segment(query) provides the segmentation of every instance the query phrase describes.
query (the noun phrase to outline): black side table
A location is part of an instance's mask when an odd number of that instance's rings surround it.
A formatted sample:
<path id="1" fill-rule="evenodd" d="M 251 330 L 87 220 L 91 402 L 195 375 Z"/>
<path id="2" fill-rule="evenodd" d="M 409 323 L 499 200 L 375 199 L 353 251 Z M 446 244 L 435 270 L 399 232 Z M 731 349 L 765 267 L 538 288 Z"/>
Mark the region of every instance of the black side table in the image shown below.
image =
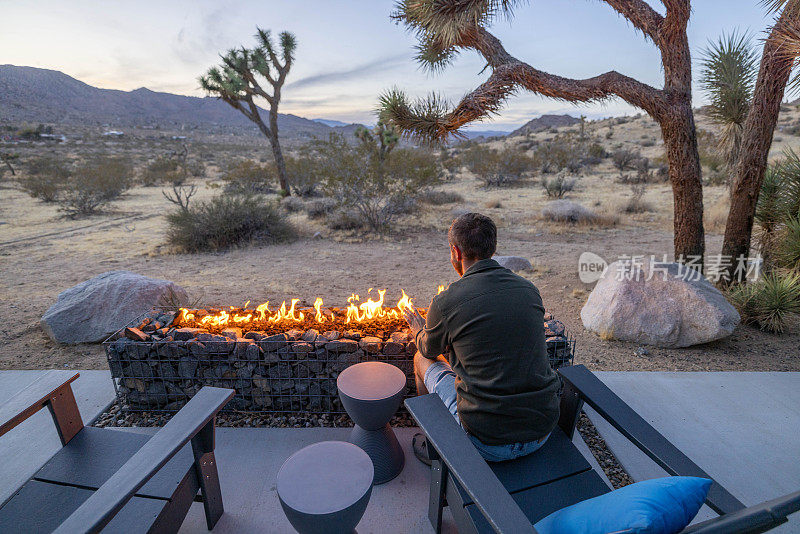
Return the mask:
<path id="1" fill-rule="evenodd" d="M 398 408 L 406 389 L 406 374 L 395 366 L 381 362 L 363 362 L 351 366 L 340 373 L 337 380 L 338 392 L 344 408 L 355 423 L 350 438 L 350 442 L 362 448 L 372 460 L 375 468 L 375 484 L 382 484 L 396 477 L 403 470 L 405 455 L 389 423 L 391 418 Z"/>
<path id="2" fill-rule="evenodd" d="M 343 441 L 326 441 L 310 445 L 295 453 L 284 462 L 277 476 L 277 491 L 283 510 L 293 527 L 301 534 L 352 534 L 365 511 L 371 495 L 374 471 L 371 459 L 361 448 Z"/>

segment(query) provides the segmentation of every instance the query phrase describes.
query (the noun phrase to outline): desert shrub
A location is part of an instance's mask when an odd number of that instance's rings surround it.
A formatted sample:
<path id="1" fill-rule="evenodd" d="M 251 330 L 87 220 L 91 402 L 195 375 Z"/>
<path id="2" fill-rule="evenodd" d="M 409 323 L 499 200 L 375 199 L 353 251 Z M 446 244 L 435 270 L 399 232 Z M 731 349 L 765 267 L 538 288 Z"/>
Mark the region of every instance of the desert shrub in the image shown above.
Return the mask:
<path id="1" fill-rule="evenodd" d="M 439 156 L 439 162 L 445 172 L 445 178 L 451 178 L 456 176 L 460 170 L 463 164 L 462 159 L 456 150 L 441 149 Z"/>
<path id="2" fill-rule="evenodd" d="M 226 182 L 225 191 L 229 193 L 251 194 L 268 193 L 274 192 L 270 184 L 274 183 L 274 177 L 275 173 L 272 165 L 268 164 L 262 165 L 251 160 L 238 160 L 228 165 L 221 178 Z"/>
<path id="3" fill-rule="evenodd" d="M 573 191 L 576 185 L 576 179 L 567 177 L 564 173 L 560 173 L 556 176 L 551 178 L 545 177 L 542 178 L 541 183 L 546 195 L 551 198 L 562 198 L 567 193 Z"/>
<path id="4" fill-rule="evenodd" d="M 304 211 L 305 207 L 305 203 L 301 199 L 297 197 L 288 196 L 283 198 L 280 203 L 281 208 L 285 209 L 289 213 L 295 213 L 299 212 Z"/>
<path id="5" fill-rule="evenodd" d="M 363 228 L 365 225 L 363 220 L 358 213 L 352 210 L 348 210 L 343 208 L 339 208 L 327 215 L 326 220 L 327 225 L 332 229 L 337 230 L 355 230 Z"/>
<path id="6" fill-rule="evenodd" d="M 738 309 L 744 323 L 754 325 L 763 330 L 774 333 L 782 333 L 785 329 L 790 318 L 800 314 L 800 275 L 796 274 L 776 273 L 770 273 L 755 282 L 737 285 L 728 291 L 727 295 L 732 304 Z"/>
<path id="7" fill-rule="evenodd" d="M 167 215 L 168 228 L 167 237 L 169 243 L 184 252 L 196 252 L 223 249 L 252 242 L 275 243 L 291 239 L 295 234 L 294 228 L 281 216 L 276 203 L 267 202 L 262 196 L 256 195 L 221 194 L 207 201 L 195 203 L 186 210 L 177 210 Z"/>
<path id="8" fill-rule="evenodd" d="M 22 127 L 16 132 L 16 136 L 22 139 L 29 140 L 37 140 L 41 138 L 42 134 L 52 134 L 53 130 L 52 126 L 46 126 L 42 124 L 35 125 L 37 126 L 27 125 Z"/>
<path id="9" fill-rule="evenodd" d="M 800 136 L 800 121 L 797 122 L 784 128 L 783 131 L 784 133 L 795 136 Z"/>
<path id="10" fill-rule="evenodd" d="M 357 215 L 363 224 L 376 231 L 382 232 L 387 230 L 398 215 L 409 210 L 416 198 L 430 187 L 440 182 L 442 170 L 432 152 L 419 149 L 395 149 L 389 152 L 380 152 L 363 142 L 355 146 L 349 145 L 343 136 L 333 133 L 327 141 L 317 142 L 315 146 L 317 173 L 321 180 L 323 190 L 327 196 L 337 201 L 340 210 Z"/>
<path id="11" fill-rule="evenodd" d="M 597 217 L 595 213 L 581 204 L 567 200 L 556 200 L 546 204 L 541 213 L 543 219 L 550 221 L 557 222 L 577 223 L 594 221 Z"/>
<path id="12" fill-rule="evenodd" d="M 186 169 L 189 174 L 194 177 L 206 177 L 206 169 L 205 165 L 202 161 L 198 160 L 193 160 L 186 163 Z"/>
<path id="13" fill-rule="evenodd" d="M 17 182 L 22 189 L 32 197 L 47 202 L 56 202 L 70 174 L 69 164 L 62 159 L 50 156 L 42 156 L 33 159 L 27 163 L 24 173 L 17 176 Z"/>
<path id="14" fill-rule="evenodd" d="M 613 165 L 622 173 L 627 170 L 634 170 L 637 160 L 641 160 L 641 154 L 637 151 L 622 148 L 614 151 L 611 156 Z"/>
<path id="15" fill-rule="evenodd" d="M 317 164 L 311 156 L 305 154 L 301 154 L 296 157 L 290 156 L 285 157 L 285 161 L 289 183 L 291 188 L 296 195 L 303 197 L 308 197 L 315 196 L 318 192 L 319 185 L 316 170 Z"/>
<path id="16" fill-rule="evenodd" d="M 486 187 L 499 187 L 512 185 L 519 182 L 525 174 L 531 171 L 533 167 L 533 159 L 518 147 L 507 147 L 501 150 L 495 150 L 478 144 L 478 146 L 471 147 L 469 157 L 465 159 L 469 170 L 479 177 Z"/>
<path id="17" fill-rule="evenodd" d="M 100 157 L 78 164 L 67 180 L 63 189 L 57 200 L 61 210 L 71 217 L 94 214 L 109 203 L 122 195 L 132 184 L 133 169 L 131 163 L 124 158 L 112 157 Z"/>
<path id="18" fill-rule="evenodd" d="M 609 156 L 605 149 L 601 144 L 597 143 L 593 143 L 587 147 L 587 152 L 588 156 L 594 158 L 599 159 L 603 159 Z"/>
<path id="19" fill-rule="evenodd" d="M 328 198 L 320 198 L 311 201 L 306 204 L 306 211 L 309 217 L 313 219 L 316 219 L 324 217 L 333 212 L 337 205 L 335 200 Z"/>
<path id="20" fill-rule="evenodd" d="M 420 195 L 420 200 L 425 203 L 433 205 L 441 205 L 459 202 L 463 202 L 464 200 L 463 196 L 457 193 L 453 192 L 438 190 L 430 190 Z"/>
<path id="21" fill-rule="evenodd" d="M 183 181 L 183 173 L 177 160 L 166 156 L 159 156 L 146 165 L 141 174 L 141 183 L 145 186 L 152 186 L 161 185 L 167 183 L 173 183 L 178 184 Z"/>
<path id="22" fill-rule="evenodd" d="M 534 151 L 534 159 L 541 174 L 553 174 L 565 169 L 572 174 L 579 174 L 584 166 L 588 164 L 593 164 L 598 160 L 589 157 L 587 145 L 572 134 L 559 135 L 551 140 L 540 143 Z"/>
<path id="23" fill-rule="evenodd" d="M 640 213 L 652 211 L 652 207 L 648 202 L 644 201 L 644 196 L 646 192 L 646 187 L 645 183 L 641 183 L 637 184 L 631 184 L 631 189 L 632 195 L 623 206 L 623 211 L 626 213 Z"/>

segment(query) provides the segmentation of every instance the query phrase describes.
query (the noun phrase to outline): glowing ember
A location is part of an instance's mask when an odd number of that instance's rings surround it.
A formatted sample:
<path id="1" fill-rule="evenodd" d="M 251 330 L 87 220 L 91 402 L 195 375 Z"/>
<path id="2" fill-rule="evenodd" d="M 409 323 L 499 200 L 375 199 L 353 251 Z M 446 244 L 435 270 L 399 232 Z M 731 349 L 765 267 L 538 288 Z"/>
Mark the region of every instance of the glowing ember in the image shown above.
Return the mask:
<path id="1" fill-rule="evenodd" d="M 252 309 L 248 307 L 250 300 L 241 308 L 231 306 L 229 310 L 206 310 L 181 308 L 173 324 L 177 327 L 199 327 L 214 333 L 231 327 L 241 328 L 243 332 L 254 330 L 268 332 L 276 332 L 294 328 L 305 329 L 331 330 L 353 328 L 372 332 L 384 329 L 391 331 L 406 327 L 402 312 L 407 309 L 415 309 L 411 298 L 402 289 L 400 298 L 393 307 L 385 307 L 385 289 L 377 291 L 377 299 L 371 297 L 362 302 L 360 296 L 354 293 L 348 298 L 348 305 L 345 309 L 333 308 L 325 308 L 322 297 L 317 297 L 312 307 L 299 307 L 300 298 L 291 299 L 288 305 L 284 300 L 278 309 L 271 309 L 269 301 L 263 303 Z M 438 292 L 444 291 L 445 286 L 439 286 Z M 371 287 L 367 293 L 374 292 Z"/>

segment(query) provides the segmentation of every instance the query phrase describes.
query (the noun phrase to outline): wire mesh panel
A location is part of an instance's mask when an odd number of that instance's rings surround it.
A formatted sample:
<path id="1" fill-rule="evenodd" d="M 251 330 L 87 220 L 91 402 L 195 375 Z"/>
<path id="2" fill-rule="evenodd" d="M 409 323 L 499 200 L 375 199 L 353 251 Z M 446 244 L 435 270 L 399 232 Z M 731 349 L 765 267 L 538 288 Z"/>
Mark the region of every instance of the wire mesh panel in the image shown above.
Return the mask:
<path id="1" fill-rule="evenodd" d="M 212 333 L 196 328 L 172 328 L 174 313 L 154 311 L 121 330 L 104 343 L 118 401 L 124 411 L 176 411 L 204 385 L 234 388 L 237 393 L 225 409 L 269 413 L 300 413 L 345 414 L 337 393 L 336 380 L 339 373 L 349 366 L 363 361 L 380 361 L 398 366 L 407 376 L 407 395 L 414 395 L 413 357 L 417 349 L 410 335 L 396 331 L 388 341 L 347 332 L 292 331 L 268 335 L 253 331 L 243 334 L 235 329 Z M 551 321 L 545 324 L 549 357 L 554 368 L 573 363 L 575 340 L 565 332 L 562 323 Z"/>

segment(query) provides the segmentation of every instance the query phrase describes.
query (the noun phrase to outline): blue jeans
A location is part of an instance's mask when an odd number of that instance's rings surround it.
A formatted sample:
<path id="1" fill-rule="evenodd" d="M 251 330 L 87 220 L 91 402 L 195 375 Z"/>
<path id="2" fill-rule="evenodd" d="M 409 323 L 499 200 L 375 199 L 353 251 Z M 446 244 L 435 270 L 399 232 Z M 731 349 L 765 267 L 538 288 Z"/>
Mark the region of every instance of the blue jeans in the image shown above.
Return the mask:
<path id="1" fill-rule="evenodd" d="M 456 376 L 452 369 L 446 362 L 436 361 L 425 371 L 424 381 L 427 391 L 438 395 L 459 424 L 461 424 L 457 411 L 457 395 L 455 385 Z M 524 442 L 502 445 L 487 445 L 474 436 L 467 432 L 467 434 L 482 457 L 489 462 L 507 461 L 531 454 L 540 448 L 546 442 L 549 435 L 539 441 Z"/>

